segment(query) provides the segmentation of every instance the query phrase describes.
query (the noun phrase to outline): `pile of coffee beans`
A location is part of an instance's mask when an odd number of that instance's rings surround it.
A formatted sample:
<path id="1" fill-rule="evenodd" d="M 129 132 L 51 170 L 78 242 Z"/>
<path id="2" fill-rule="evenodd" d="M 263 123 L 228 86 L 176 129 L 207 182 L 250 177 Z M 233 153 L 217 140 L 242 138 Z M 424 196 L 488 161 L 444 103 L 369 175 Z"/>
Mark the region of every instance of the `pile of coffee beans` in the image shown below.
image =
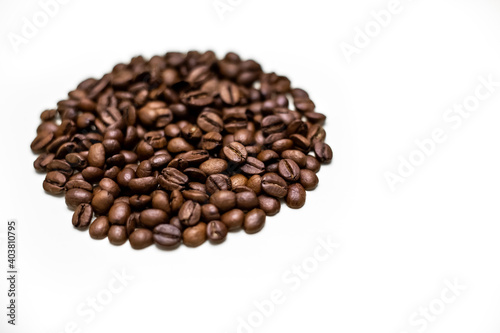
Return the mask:
<path id="1" fill-rule="evenodd" d="M 256 61 L 241 59 L 236 53 L 229 53 L 219 60 L 211 50 L 204 53 L 192 51 L 186 53 L 171 52 L 147 60 L 141 56 L 133 58 L 129 64 L 119 64 L 101 78 L 84 80 L 63 100 L 57 103 L 57 108 L 44 111 L 31 148 L 39 156 L 34 163 L 35 170 L 48 173 L 42 187 L 51 195 L 65 195 L 67 206 L 74 211 L 72 222 L 75 228 L 88 230 L 93 239 L 108 239 L 112 244 L 119 245 L 129 241 L 133 248 L 141 249 L 155 243 L 162 247 L 174 247 L 183 242 L 186 246 L 196 247 L 208 240 L 222 243 L 229 231 L 241 228 L 251 235 L 264 227 L 266 217 L 278 214 L 282 201 L 292 208 L 301 208 L 305 203 L 306 191 L 314 189 L 318 183 L 317 173 L 321 164 L 332 161 L 332 150 L 325 142 L 325 115 L 315 111 L 315 105 L 305 90 L 291 87 L 290 79 L 273 73 L 265 73 Z"/>

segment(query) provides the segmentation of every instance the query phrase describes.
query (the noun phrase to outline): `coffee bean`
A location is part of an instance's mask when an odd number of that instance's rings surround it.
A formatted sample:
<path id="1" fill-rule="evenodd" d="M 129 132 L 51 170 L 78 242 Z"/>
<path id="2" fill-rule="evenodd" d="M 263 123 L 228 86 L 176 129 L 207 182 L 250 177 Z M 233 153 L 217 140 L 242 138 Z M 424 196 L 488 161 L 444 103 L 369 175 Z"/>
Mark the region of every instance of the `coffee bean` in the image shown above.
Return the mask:
<path id="1" fill-rule="evenodd" d="M 102 216 L 93 221 L 90 226 L 89 231 L 90 237 L 94 239 L 102 239 L 107 238 L 110 227 L 110 225 L 107 217 L 103 216 Z"/>
<path id="2" fill-rule="evenodd" d="M 317 159 L 322 163 L 330 163 L 333 157 L 332 149 L 331 149 L 329 145 L 323 142 L 316 142 L 314 146 L 314 151 Z"/>
<path id="3" fill-rule="evenodd" d="M 108 214 L 109 222 L 114 225 L 125 225 L 125 224 L 131 213 L 131 209 L 129 204 L 124 202 L 115 202 L 113 205 L 110 209 Z"/>
<path id="4" fill-rule="evenodd" d="M 143 249 L 153 244 L 154 242 L 153 237 L 153 233 L 151 230 L 140 228 L 138 228 L 133 231 L 129 236 L 129 241 L 133 249 Z"/>
<path id="5" fill-rule="evenodd" d="M 233 192 L 225 190 L 220 190 L 211 195 L 210 199 L 210 203 L 214 204 L 219 210 L 220 211 L 224 212 L 229 210 L 235 207 L 236 205 L 236 194 Z"/>
<path id="6" fill-rule="evenodd" d="M 179 190 L 173 190 L 170 197 L 171 207 L 172 212 L 176 212 L 180 209 L 184 202 L 184 198 Z"/>
<path id="7" fill-rule="evenodd" d="M 152 208 L 164 210 L 169 216 L 171 212 L 170 200 L 168 195 L 165 191 L 159 190 L 152 192 Z"/>
<path id="8" fill-rule="evenodd" d="M 320 162 L 314 157 L 309 155 L 307 156 L 306 157 L 306 169 L 310 170 L 314 172 L 318 172 L 320 170 L 321 166 Z"/>
<path id="9" fill-rule="evenodd" d="M 148 209 L 143 211 L 142 211 L 140 215 L 140 220 L 141 224 L 149 228 L 153 228 L 158 225 L 168 223 L 169 218 L 168 214 L 164 211 L 159 209 Z"/>
<path id="10" fill-rule="evenodd" d="M 75 188 L 68 191 L 67 192 L 65 197 L 67 206 L 72 210 L 74 210 L 81 204 L 90 204 L 90 203 L 92 199 L 92 193 L 88 191 L 81 189 L 80 189 Z"/>
<path id="11" fill-rule="evenodd" d="M 73 216 L 72 221 L 73 226 L 78 229 L 83 230 L 87 228 L 90 224 L 93 216 L 93 210 L 91 205 L 87 204 L 80 204 L 76 209 Z"/>
<path id="12" fill-rule="evenodd" d="M 67 176 L 68 177 L 72 175 L 73 174 L 73 170 L 71 166 L 66 161 L 62 160 L 54 159 L 46 166 L 47 171 L 57 171 Z"/>
<path id="13" fill-rule="evenodd" d="M 182 235 L 181 230 L 174 226 L 170 224 L 158 224 L 153 230 L 153 239 L 155 243 L 161 246 L 170 247 L 174 246 L 180 243 Z"/>
<path id="14" fill-rule="evenodd" d="M 242 171 L 249 175 L 259 175 L 264 173 L 265 171 L 265 165 L 263 162 L 256 158 L 249 156 L 246 160 L 246 162 L 241 168 Z"/>
<path id="15" fill-rule="evenodd" d="M 33 141 L 31 144 L 31 148 L 34 153 L 35 151 L 35 153 L 44 151 L 54 138 L 54 133 L 50 132 L 41 132 Z"/>
<path id="16" fill-rule="evenodd" d="M 281 205 L 280 201 L 276 198 L 264 195 L 260 195 L 258 198 L 259 202 L 259 208 L 263 210 L 268 216 L 273 216 L 279 213 Z"/>
<path id="17" fill-rule="evenodd" d="M 281 153 L 281 157 L 284 159 L 288 159 L 292 160 L 301 168 L 305 168 L 307 159 L 306 155 L 302 152 L 298 150 L 286 150 Z"/>
<path id="18" fill-rule="evenodd" d="M 240 174 L 236 174 L 230 177 L 231 184 L 231 187 L 234 188 L 240 186 L 244 186 L 246 185 L 248 180 L 244 175 Z"/>
<path id="19" fill-rule="evenodd" d="M 198 116 L 197 123 L 197 124 L 203 131 L 208 132 L 221 132 L 223 128 L 223 122 L 221 118 L 216 113 L 210 112 L 203 112 Z"/>
<path id="20" fill-rule="evenodd" d="M 298 181 L 300 177 L 300 169 L 299 167 L 293 160 L 289 159 L 283 159 L 279 162 L 278 166 L 278 170 L 280 175 L 286 180 L 292 182 Z"/>
<path id="21" fill-rule="evenodd" d="M 286 126 L 284 122 L 282 121 L 281 117 L 275 115 L 271 115 L 262 119 L 261 126 L 264 135 L 267 136 L 271 134 L 278 133 L 282 132 L 286 130 Z"/>
<path id="22" fill-rule="evenodd" d="M 205 223 L 201 222 L 196 225 L 185 229 L 182 234 L 183 243 L 187 246 L 191 247 L 195 247 L 199 246 L 205 242 L 207 237 L 207 231 L 206 233 L 207 226 Z"/>
<path id="23" fill-rule="evenodd" d="M 275 173 L 267 173 L 262 176 L 262 190 L 269 195 L 274 197 L 281 198 L 285 197 L 287 193 L 287 185 L 285 180 Z"/>
<path id="24" fill-rule="evenodd" d="M 208 177 L 207 178 L 206 185 L 206 189 L 208 193 L 212 194 L 218 191 L 224 190 L 228 191 L 231 190 L 231 181 L 229 177 L 223 174 L 215 174 Z"/>
<path id="25" fill-rule="evenodd" d="M 57 171 L 53 171 L 48 173 L 43 184 L 43 186 L 44 190 L 50 194 L 54 194 L 54 195 L 63 193 L 65 189 L 65 185 L 67 180 L 67 177 L 63 174 Z"/>
<path id="26" fill-rule="evenodd" d="M 102 143 L 98 143 L 93 145 L 92 145 L 89 150 L 88 162 L 90 166 L 100 168 L 104 167 L 105 162 L 106 152 L 103 144 Z"/>
<path id="27" fill-rule="evenodd" d="M 152 197 L 151 196 L 142 194 L 143 195 L 135 195 L 131 196 L 129 202 L 131 207 L 135 210 L 143 210 L 150 205 L 152 201 Z"/>
<path id="28" fill-rule="evenodd" d="M 236 206 L 240 209 L 245 210 L 243 211 L 248 211 L 258 206 L 259 202 L 255 193 L 251 190 L 242 192 L 236 194 Z"/>
<path id="29" fill-rule="evenodd" d="M 253 175 L 253 176 L 249 178 L 247 183 L 246 186 L 248 187 L 258 195 L 261 193 L 262 187 L 262 180 L 261 176 L 257 175 Z"/>
<path id="30" fill-rule="evenodd" d="M 168 167 L 168 168 L 163 169 L 161 176 L 158 179 L 160 186 L 166 190 L 171 191 L 184 189 L 189 179 L 185 174 L 178 170 L 173 168 Z"/>
<path id="31" fill-rule="evenodd" d="M 297 209 L 302 207 L 305 203 L 306 197 L 306 193 L 304 188 L 301 184 L 297 183 L 290 185 L 288 191 L 286 199 L 286 204 L 291 208 Z"/>
<path id="32" fill-rule="evenodd" d="M 219 158 L 213 158 L 204 162 L 199 166 L 200 170 L 206 174 L 207 175 L 219 174 L 226 170 L 228 166 L 228 162 L 224 160 Z"/>
<path id="33" fill-rule="evenodd" d="M 149 193 L 157 189 L 159 180 L 156 177 L 152 176 L 151 177 L 137 178 L 131 179 L 129 183 L 128 184 L 129 188 L 135 193 L 141 193 L 139 194 Z"/>
<path id="34" fill-rule="evenodd" d="M 220 215 L 218 209 L 215 205 L 211 204 L 204 204 L 201 208 L 201 214 L 202 220 L 208 222 L 214 220 L 220 219 Z"/>
<path id="35" fill-rule="evenodd" d="M 112 206 L 114 202 L 114 197 L 112 194 L 105 190 L 101 190 L 101 191 L 95 194 L 92 200 L 92 206 L 96 213 L 96 214 L 103 215 L 107 214 Z"/>
<path id="36" fill-rule="evenodd" d="M 184 203 L 181 207 L 178 214 L 180 220 L 183 225 L 188 226 L 192 226 L 198 223 L 200 219 L 201 213 L 201 207 L 199 203 L 191 200 L 189 200 L 184 202 Z"/>
<path id="37" fill-rule="evenodd" d="M 120 187 L 119 186 L 116 182 L 111 179 L 107 178 L 103 178 L 99 183 L 99 185 L 102 189 L 108 191 L 114 198 L 118 197 L 121 191 Z"/>
<path id="38" fill-rule="evenodd" d="M 226 226 L 223 222 L 216 220 L 208 223 L 207 226 L 206 231 L 207 237 L 210 241 L 217 242 L 221 242 L 226 238 L 228 231 L 227 227 Z"/>
<path id="39" fill-rule="evenodd" d="M 65 188 L 68 191 L 75 188 L 86 190 L 86 191 L 91 192 L 93 191 L 93 186 L 89 183 L 85 181 L 81 180 L 71 180 L 66 183 Z"/>
<path id="40" fill-rule="evenodd" d="M 233 209 L 221 215 L 220 219 L 227 227 L 229 230 L 233 230 L 238 229 L 242 227 L 245 215 L 245 213 L 240 209 Z"/>
<path id="41" fill-rule="evenodd" d="M 125 226 L 119 225 L 112 225 L 109 229 L 108 234 L 108 238 L 111 244 L 116 245 L 121 245 L 125 243 L 127 239 L 127 235 Z"/>
<path id="42" fill-rule="evenodd" d="M 312 171 L 307 169 L 302 169 L 300 172 L 300 182 L 302 186 L 303 186 L 305 190 L 312 190 L 316 188 L 319 182 L 318 178 L 315 172 Z"/>
<path id="43" fill-rule="evenodd" d="M 237 142 L 233 142 L 223 148 L 224 154 L 227 160 L 234 163 L 239 164 L 244 163 L 247 158 L 248 154 L 245 148 L 241 143 Z"/>
<path id="44" fill-rule="evenodd" d="M 246 233 L 251 234 L 257 233 L 258 232 L 263 229 L 263 228 L 265 224 L 266 216 L 265 212 L 261 209 L 255 208 L 246 214 L 244 220 L 243 227 Z"/>
<path id="45" fill-rule="evenodd" d="M 199 203 L 202 204 L 206 203 L 208 201 L 209 197 L 205 190 L 201 191 L 202 190 L 186 190 L 182 192 L 182 194 L 186 200 L 191 200 Z"/>
<path id="46" fill-rule="evenodd" d="M 218 148 L 222 143 L 222 135 L 218 132 L 208 132 L 202 136 L 200 144 L 201 148 L 207 150 L 212 150 Z"/>

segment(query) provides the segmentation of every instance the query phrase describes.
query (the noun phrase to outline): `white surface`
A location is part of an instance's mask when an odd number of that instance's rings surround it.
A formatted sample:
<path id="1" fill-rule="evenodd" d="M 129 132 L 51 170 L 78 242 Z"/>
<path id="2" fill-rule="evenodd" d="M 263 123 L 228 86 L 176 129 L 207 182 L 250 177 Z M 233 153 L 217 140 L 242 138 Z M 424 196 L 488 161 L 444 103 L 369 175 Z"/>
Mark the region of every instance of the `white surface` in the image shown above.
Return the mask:
<path id="1" fill-rule="evenodd" d="M 283 292 L 285 300 L 253 332 L 420 332 L 500 332 L 500 288 L 499 195 L 500 88 L 455 130 L 442 119 L 446 110 L 475 92 L 479 76 L 491 74 L 500 82 L 500 4 L 493 0 L 459 1 L 401 0 L 403 10 L 348 64 L 339 47 L 342 42 L 352 43 L 356 28 L 371 22 L 370 11 L 387 8 L 390 1 L 308 1 L 222 0 L 235 6 L 220 19 L 210 1 L 70 1 L 31 39 L 15 53 L 7 34 L 20 33 L 24 18 L 41 11 L 38 2 L 7 0 L 0 3 L 0 111 L 2 197 L 0 213 L 3 234 L 8 217 L 19 219 L 19 324 L 15 327 L 5 324 L 6 280 L 0 278 L 0 332 L 65 332 L 73 320 L 83 332 L 237 332 L 238 317 L 247 318 L 256 310 L 254 302 L 270 298 L 274 288 Z M 52 107 L 83 79 L 108 72 L 114 64 L 140 54 L 149 56 L 170 50 L 213 49 L 220 56 L 230 49 L 260 62 L 265 69 L 289 76 L 295 86 L 308 90 L 320 111 L 328 114 L 327 141 L 334 148 L 335 164 L 321 168 L 319 189 L 308 193 L 306 207 L 295 212 L 283 206 L 281 214 L 269 219 L 264 230 L 256 235 L 230 234 L 225 244 L 164 252 L 153 246 L 143 251 L 133 251 L 128 244 L 118 248 L 73 229 L 63 199 L 44 194 L 41 185 L 44 178 L 31 168 L 35 156 L 28 150 L 42 110 Z M 433 129 L 442 128 L 449 138 L 392 193 L 383 173 L 397 171 L 399 154 L 407 158 L 416 148 L 414 141 L 429 138 Z M 293 292 L 292 282 L 281 279 L 293 265 L 309 260 L 318 244 L 316 238 L 329 236 L 342 244 Z M 87 323 L 77 312 L 79 305 L 109 287 L 115 269 L 136 277 Z M 430 305 L 439 307 L 442 293 L 449 299 L 445 279 L 468 286 L 426 327 L 409 323 L 415 311 Z M 5 240 L 1 240 L 0 267 L 6 263 Z"/>

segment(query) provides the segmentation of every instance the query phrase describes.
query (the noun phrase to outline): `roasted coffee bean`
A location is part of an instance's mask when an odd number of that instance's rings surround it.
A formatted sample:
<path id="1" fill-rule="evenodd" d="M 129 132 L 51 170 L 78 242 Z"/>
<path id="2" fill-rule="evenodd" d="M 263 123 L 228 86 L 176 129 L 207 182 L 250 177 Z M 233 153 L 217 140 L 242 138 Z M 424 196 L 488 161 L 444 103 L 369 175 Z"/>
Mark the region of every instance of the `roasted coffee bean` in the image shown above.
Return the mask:
<path id="1" fill-rule="evenodd" d="M 183 243 L 187 246 L 191 247 L 195 247 L 199 246 L 205 242 L 207 237 L 207 231 L 206 233 L 207 226 L 205 223 L 201 222 L 196 225 L 192 227 L 189 227 L 184 230 L 182 234 Z"/>
<path id="2" fill-rule="evenodd" d="M 206 184 L 206 189 L 209 194 L 212 194 L 218 191 L 225 190 L 231 190 L 232 187 L 230 178 L 227 176 L 223 174 L 215 174 L 207 177 Z"/>
<path id="3" fill-rule="evenodd" d="M 153 236 L 153 232 L 150 230 L 142 228 L 136 228 L 129 236 L 129 241 L 133 249 L 143 249 L 153 244 L 154 243 Z"/>
<path id="4" fill-rule="evenodd" d="M 174 226 L 180 230 L 182 230 L 181 231 L 185 229 L 185 226 L 181 223 L 179 217 L 177 216 L 175 216 L 170 219 L 169 224 L 173 225 Z"/>
<path id="5" fill-rule="evenodd" d="M 120 187 L 119 186 L 116 182 L 111 179 L 107 178 L 103 178 L 99 183 L 99 186 L 104 190 L 108 191 L 114 198 L 118 197 L 121 191 Z"/>
<path id="6" fill-rule="evenodd" d="M 246 214 L 244 220 L 243 227 L 246 233 L 251 234 L 257 233 L 258 232 L 263 229 L 263 228 L 265 224 L 266 216 L 265 212 L 261 209 L 256 208 L 252 210 Z"/>
<path id="7" fill-rule="evenodd" d="M 276 198 L 264 195 L 260 195 L 258 198 L 259 202 L 259 208 L 263 210 L 268 216 L 273 216 L 279 213 L 281 205 L 280 201 Z"/>
<path id="8" fill-rule="evenodd" d="M 45 171 L 48 165 L 54 159 L 55 155 L 56 154 L 51 154 L 43 153 L 35 160 L 34 164 L 33 164 L 35 169 L 40 172 Z"/>
<path id="9" fill-rule="evenodd" d="M 83 230 L 87 228 L 90 224 L 93 216 L 93 210 L 91 205 L 89 204 L 80 204 L 76 209 L 73 216 L 72 221 L 73 226 L 78 229 Z"/>
<path id="10" fill-rule="evenodd" d="M 314 146 L 314 151 L 317 159 L 322 163 L 330 163 L 333 157 L 332 149 L 331 149 L 329 145 L 323 142 L 316 142 Z"/>
<path id="11" fill-rule="evenodd" d="M 186 168 L 183 172 L 184 174 L 188 176 L 191 180 L 199 182 L 206 182 L 207 176 L 203 171 L 197 168 Z"/>
<path id="12" fill-rule="evenodd" d="M 152 176 L 151 177 L 137 178 L 132 179 L 128 184 L 128 187 L 135 193 L 139 193 L 141 194 L 150 193 L 158 188 L 158 180 L 156 177 Z"/>
<path id="13" fill-rule="evenodd" d="M 240 143 L 245 146 L 247 146 L 253 144 L 255 140 L 253 133 L 253 132 L 247 129 L 243 129 L 236 131 L 234 134 L 234 139 L 235 141 Z"/>
<path id="14" fill-rule="evenodd" d="M 102 143 L 98 143 L 93 145 L 92 145 L 89 150 L 88 162 L 90 166 L 91 166 L 99 168 L 103 168 L 105 164 L 106 158 L 106 152 L 103 144 Z"/>
<path id="15" fill-rule="evenodd" d="M 50 132 L 41 132 L 33 141 L 31 144 L 31 148 L 34 153 L 35 151 L 35 153 L 44 151 L 54 138 L 54 133 Z"/>
<path id="16" fill-rule="evenodd" d="M 83 154 L 75 153 L 71 153 L 67 155 L 66 154 L 65 159 L 69 164 L 72 168 L 81 169 L 85 168 L 87 165 L 87 160 L 81 155 Z"/>
<path id="17" fill-rule="evenodd" d="M 225 158 L 229 161 L 238 164 L 240 164 L 246 161 L 248 154 L 245 148 L 241 143 L 237 142 L 232 142 L 223 148 Z"/>
<path id="18" fill-rule="evenodd" d="M 83 180 L 71 180 L 66 183 L 65 188 L 68 191 L 76 188 L 85 190 L 89 192 L 92 192 L 93 190 L 93 186 L 89 183 Z"/>
<path id="19" fill-rule="evenodd" d="M 123 187 L 128 187 L 130 181 L 136 177 L 135 172 L 134 170 L 128 167 L 126 167 L 118 174 L 117 179 L 118 184 Z"/>
<path id="20" fill-rule="evenodd" d="M 206 229 L 207 237 L 210 241 L 217 242 L 221 242 L 226 238 L 228 231 L 227 227 L 226 226 L 223 222 L 216 220 L 208 223 Z"/>
<path id="21" fill-rule="evenodd" d="M 288 159 L 292 160 L 301 168 L 305 168 L 307 159 L 306 155 L 302 152 L 298 150 L 286 150 L 281 153 L 281 157 L 284 159 Z"/>
<path id="22" fill-rule="evenodd" d="M 289 159 L 283 159 L 279 162 L 278 166 L 278 170 L 280 175 L 286 180 L 292 182 L 298 181 L 300 177 L 300 169 L 299 167 L 293 160 Z"/>
<path id="23" fill-rule="evenodd" d="M 95 211 L 97 215 L 103 215 L 107 214 L 114 203 L 114 196 L 106 190 L 102 189 L 104 190 L 102 190 L 95 194 L 92 200 L 92 206 Z"/>
<path id="24" fill-rule="evenodd" d="M 204 191 L 196 190 L 186 190 L 182 192 L 182 194 L 186 200 L 190 200 L 203 204 L 207 202 L 209 198 L 208 194 Z"/>
<path id="25" fill-rule="evenodd" d="M 125 225 L 127 220 L 129 217 L 131 213 L 131 209 L 129 204 L 124 202 L 116 202 L 115 200 L 115 202 L 111 208 L 110 208 L 108 216 L 109 222 L 114 225 Z"/>
<path id="26" fill-rule="evenodd" d="M 200 146 L 202 149 L 208 150 L 212 150 L 218 148 L 222 143 L 222 135 L 218 132 L 209 132 L 205 134 L 204 134 L 201 139 Z"/>
<path id="27" fill-rule="evenodd" d="M 152 208 L 164 210 L 163 211 L 170 215 L 171 211 L 170 201 L 168 195 L 165 191 L 159 190 L 152 192 Z"/>
<path id="28" fill-rule="evenodd" d="M 233 192 L 225 190 L 220 190 L 211 195 L 210 199 L 210 203 L 214 204 L 219 210 L 219 211 L 224 212 L 229 210 L 235 207 L 236 205 L 236 194 Z"/>
<path id="29" fill-rule="evenodd" d="M 262 190 L 269 195 L 274 197 L 281 198 L 285 197 L 287 193 L 287 185 L 285 180 L 275 173 L 267 173 L 262 176 Z"/>
<path id="30" fill-rule="evenodd" d="M 199 169 L 207 175 L 219 174 L 223 172 L 227 169 L 228 165 L 227 161 L 224 160 L 219 158 L 212 158 L 202 163 L 199 167 Z"/>
<path id="31" fill-rule="evenodd" d="M 234 188 L 238 187 L 239 186 L 246 186 L 248 180 L 244 175 L 240 174 L 236 174 L 230 177 L 231 183 L 231 187 Z"/>
<path id="32" fill-rule="evenodd" d="M 161 176 L 158 179 L 160 186 L 169 191 L 180 190 L 184 189 L 189 179 L 185 174 L 178 170 L 170 167 L 163 169 Z"/>
<path id="33" fill-rule="evenodd" d="M 67 161 L 54 159 L 46 166 L 47 171 L 57 171 L 67 176 L 68 177 L 72 175 L 73 171 L 72 167 L 66 162 Z"/>
<path id="34" fill-rule="evenodd" d="M 249 178 L 247 183 L 246 186 L 248 187 L 258 195 L 261 193 L 262 187 L 262 177 L 258 175 L 253 175 L 253 176 Z"/>
<path id="35" fill-rule="evenodd" d="M 182 236 L 181 230 L 173 225 L 169 224 L 161 224 L 156 226 L 153 230 L 153 239 L 155 243 L 161 246 L 170 247 L 174 246 L 180 243 Z"/>
<path id="36" fill-rule="evenodd" d="M 143 195 L 135 195 L 131 196 L 129 202 L 130 202 L 130 206 L 135 210 L 142 210 L 146 208 L 152 202 L 152 198 L 151 196 L 142 194 Z"/>
<path id="37" fill-rule="evenodd" d="M 91 183 L 98 183 L 104 176 L 104 170 L 101 169 L 96 167 L 90 166 L 89 166 L 82 171 L 82 176 L 83 174 L 84 179 Z"/>
<path id="38" fill-rule="evenodd" d="M 188 165 L 192 166 L 196 166 L 203 162 L 208 160 L 209 156 L 209 155 L 208 151 L 204 150 L 192 150 L 190 151 L 182 154 L 182 159 L 188 163 Z"/>
<path id="39" fill-rule="evenodd" d="M 244 191 L 236 194 L 236 206 L 240 209 L 245 210 L 243 211 L 248 211 L 258 206 L 259 202 L 255 193 L 251 190 L 247 191 Z"/>
<path id="40" fill-rule="evenodd" d="M 94 239 L 103 239 L 107 237 L 109 232 L 110 226 L 108 219 L 106 216 L 101 216 L 94 220 L 90 226 L 89 231 L 90 237 Z"/>
<path id="41" fill-rule="evenodd" d="M 302 207 L 305 203 L 306 197 L 306 192 L 304 188 L 301 184 L 297 183 L 293 184 L 291 184 L 288 189 L 288 191 L 286 199 L 286 204 L 291 208 L 297 209 Z"/>
<path id="42" fill-rule="evenodd" d="M 241 171 L 249 175 L 259 175 L 264 173 L 265 171 L 265 165 L 263 162 L 256 158 L 249 156 L 246 160 L 245 164 L 241 166 Z"/>
<path id="43" fill-rule="evenodd" d="M 223 121 L 220 117 L 220 116 L 215 113 L 209 111 L 205 111 L 200 114 L 197 119 L 197 124 L 203 131 L 208 132 L 221 132 L 223 128 Z"/>
<path id="44" fill-rule="evenodd" d="M 149 161 L 152 168 L 158 169 L 162 169 L 168 165 L 168 164 L 172 159 L 172 157 L 167 153 L 163 154 L 161 154 L 151 157 Z"/>
<path id="45" fill-rule="evenodd" d="M 307 156 L 306 157 L 306 169 L 310 170 L 314 172 L 318 172 L 320 170 L 321 166 L 320 162 L 314 157 L 309 155 Z"/>
<path id="46" fill-rule="evenodd" d="M 273 163 L 278 161 L 279 157 L 278 153 L 272 150 L 263 150 L 257 155 L 257 159 L 267 164 Z"/>
<path id="47" fill-rule="evenodd" d="M 300 183 L 304 188 L 306 190 L 312 190 L 316 188 L 319 182 L 319 180 L 315 172 L 312 171 L 307 169 L 302 169 L 300 172 Z"/>
<path id="48" fill-rule="evenodd" d="M 88 191 L 81 189 L 75 188 L 68 191 L 67 192 L 65 197 L 67 206 L 72 210 L 74 210 L 81 204 L 90 204 L 92 200 L 92 193 Z"/>
<path id="49" fill-rule="evenodd" d="M 112 245 L 120 245 L 124 244 L 127 240 L 127 236 L 126 229 L 124 226 L 120 225 L 113 225 L 109 228 L 108 235 L 108 239 Z"/>
<path id="50" fill-rule="evenodd" d="M 153 228 L 158 225 L 168 223 L 169 219 L 169 218 L 168 214 L 164 211 L 159 209 L 148 209 L 141 212 L 140 219 L 141 224 L 149 228 Z"/>
<path id="51" fill-rule="evenodd" d="M 202 220 L 207 222 L 220 219 L 220 215 L 218 209 L 215 205 L 211 204 L 204 204 L 201 208 L 201 216 Z"/>
<path id="52" fill-rule="evenodd" d="M 191 200 L 189 200 L 184 202 L 179 211 L 178 216 L 182 224 L 186 226 L 192 226 L 198 223 L 200 219 L 201 213 L 201 207 L 199 203 Z"/>
<path id="53" fill-rule="evenodd" d="M 173 190 L 170 197 L 171 208 L 172 212 L 176 212 L 180 209 L 184 202 L 184 198 L 179 190 Z"/>
<path id="54" fill-rule="evenodd" d="M 233 209 L 223 214 L 220 218 L 221 221 L 227 226 L 228 230 L 233 230 L 238 229 L 242 227 L 245 215 L 245 213 L 240 209 Z"/>
<path id="55" fill-rule="evenodd" d="M 130 236 L 136 228 L 136 227 L 140 226 L 140 213 L 134 212 L 135 213 L 131 213 L 131 214 L 127 220 L 125 225 L 126 229 L 127 235 Z"/>
<path id="56" fill-rule="evenodd" d="M 280 139 L 278 140 L 273 142 L 271 146 L 271 149 L 275 151 L 279 154 L 286 150 L 290 149 L 294 146 L 294 142 L 290 139 Z"/>
<path id="57" fill-rule="evenodd" d="M 311 144 L 310 140 L 303 136 L 299 134 L 294 134 L 290 136 L 290 138 L 296 148 L 306 152 L 308 152 L 310 148 Z"/>

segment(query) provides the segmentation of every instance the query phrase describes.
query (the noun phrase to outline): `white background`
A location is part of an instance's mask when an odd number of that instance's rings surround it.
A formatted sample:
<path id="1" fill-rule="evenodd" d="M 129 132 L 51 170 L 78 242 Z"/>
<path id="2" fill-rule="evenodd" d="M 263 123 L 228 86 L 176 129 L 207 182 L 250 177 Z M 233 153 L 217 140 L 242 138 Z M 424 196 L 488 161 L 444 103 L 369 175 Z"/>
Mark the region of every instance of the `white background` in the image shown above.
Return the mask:
<path id="1" fill-rule="evenodd" d="M 284 292 L 286 300 L 253 329 L 240 332 L 372 332 L 381 333 L 420 332 L 500 333 L 499 205 L 500 189 L 500 86 L 455 130 L 442 118 L 448 108 L 474 94 L 481 75 L 500 81 L 500 2 L 492 0 L 401 0 L 401 11 L 348 63 L 341 50 L 341 42 L 352 44 L 357 31 L 373 20 L 369 13 L 387 8 L 389 0 L 298 1 L 232 0 L 233 7 L 220 18 L 211 1 L 68 1 L 38 33 L 15 51 L 8 37 L 21 32 L 24 17 L 31 19 L 42 7 L 35 1 L 1 1 L 0 7 L 1 208 L 2 234 L 8 218 L 19 220 L 19 292 L 18 327 L 6 325 L 6 279 L 0 278 L 0 332 L 63 332 L 75 321 L 80 332 L 237 332 L 239 318 L 246 319 L 257 311 L 254 302 L 268 299 L 275 288 Z M 231 50 L 260 62 L 265 70 L 287 75 L 295 86 L 308 90 L 319 111 L 327 114 L 327 141 L 334 149 L 335 163 L 321 168 L 319 188 L 308 194 L 305 208 L 295 211 L 283 206 L 280 214 L 269 219 L 260 234 L 231 233 L 225 243 L 216 247 L 207 243 L 196 249 L 182 247 L 174 251 L 162 251 L 154 246 L 142 251 L 133 251 L 127 243 L 118 248 L 73 229 L 64 200 L 46 195 L 42 189 L 43 176 L 31 169 L 34 156 L 29 149 L 42 110 L 52 107 L 83 79 L 107 73 L 114 64 L 140 54 L 150 56 L 172 50 L 215 50 L 219 56 Z M 414 141 L 428 139 L 435 128 L 444 129 L 448 138 L 392 192 L 383 175 L 387 172 L 397 172 L 399 155 L 406 159 L 418 148 Z M 319 239 L 330 237 L 342 245 L 294 290 L 281 276 L 313 255 Z M 87 323 L 76 311 L 90 296 L 103 295 L 115 271 L 124 271 L 135 278 Z M 425 326 L 409 323 L 420 307 L 438 306 L 448 279 L 468 287 Z M 6 239 L 1 239 L 0 266 L 6 272 Z"/>

